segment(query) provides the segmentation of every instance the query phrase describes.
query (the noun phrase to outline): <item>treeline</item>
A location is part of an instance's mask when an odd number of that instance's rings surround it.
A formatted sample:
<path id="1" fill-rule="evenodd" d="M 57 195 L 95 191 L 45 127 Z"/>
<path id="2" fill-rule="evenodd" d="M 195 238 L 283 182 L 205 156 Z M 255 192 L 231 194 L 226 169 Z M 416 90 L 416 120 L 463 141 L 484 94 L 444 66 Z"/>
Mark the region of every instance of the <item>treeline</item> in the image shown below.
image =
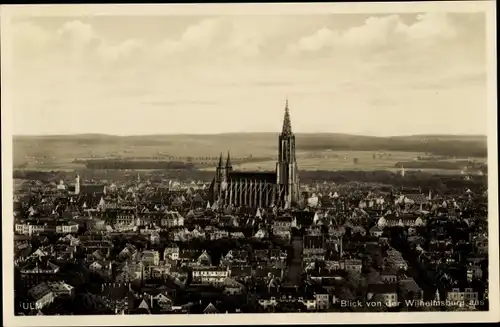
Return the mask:
<path id="1" fill-rule="evenodd" d="M 464 168 L 464 164 L 463 163 L 447 161 L 408 161 L 404 162 L 399 162 L 395 164 L 396 169 L 397 168 L 405 167 L 403 168 L 424 169 L 433 169 L 456 170 L 460 170 Z"/>
<path id="2" fill-rule="evenodd" d="M 140 160 L 140 158 L 131 158 L 123 159 L 119 158 L 107 159 L 92 159 L 88 160 L 84 159 L 76 159 L 72 160 L 72 163 L 77 164 L 84 164 L 90 169 L 191 169 L 197 166 L 217 166 L 220 157 L 172 157 L 166 160 L 152 157 L 145 160 Z M 237 157 L 231 159 L 232 164 L 238 164 L 255 162 L 259 162 L 272 159 L 272 157 Z M 16 168 L 26 168 L 28 164 L 23 165 L 17 165 Z M 224 158 L 224 164 L 226 159 Z"/>
<path id="3" fill-rule="evenodd" d="M 442 175 L 413 171 L 409 172 L 403 177 L 398 174 L 388 171 L 301 171 L 299 176 L 302 183 L 320 183 L 324 181 L 329 181 L 337 183 L 345 183 L 354 181 L 368 183 L 377 183 L 391 185 L 395 187 L 412 188 L 424 188 L 439 189 L 443 191 L 450 190 L 462 190 L 469 188 L 474 191 L 478 191 L 485 190 L 487 186 L 487 176 L 477 176 L 470 180 L 464 180 L 460 175 Z"/>
<path id="4" fill-rule="evenodd" d="M 458 140 L 430 140 L 426 142 L 414 139 L 392 138 L 366 138 L 353 138 L 347 142 L 344 140 L 337 140 L 333 138 L 323 139 L 297 139 L 297 147 L 303 150 L 322 151 L 327 150 L 360 151 L 386 151 L 417 152 L 430 153 L 436 155 L 458 157 L 487 157 L 487 147 L 486 142 Z"/>
<path id="5" fill-rule="evenodd" d="M 176 161 L 147 161 L 149 160 L 142 161 L 136 160 L 132 161 L 122 160 L 88 160 L 85 164 L 88 169 L 109 169 L 113 170 L 134 169 L 153 169 L 180 170 L 178 169 L 189 170 L 194 169 L 194 165 L 192 163 L 188 163 Z"/>
<path id="6" fill-rule="evenodd" d="M 470 180 L 464 180 L 460 175 L 440 175 L 424 172 L 410 171 L 403 177 L 393 172 L 380 170 L 381 171 L 300 171 L 299 175 L 301 184 L 329 182 L 340 183 L 354 182 L 375 183 L 394 186 L 394 187 L 413 188 L 432 189 L 444 191 L 459 191 L 468 188 L 475 192 L 485 191 L 487 187 L 487 176 L 476 176 Z M 198 180 L 209 182 L 214 178 L 214 172 L 192 169 L 194 170 L 170 170 L 152 171 L 148 172 L 149 177 L 143 177 L 144 179 L 149 178 L 152 180 L 173 179 L 178 180 Z M 37 171 L 15 170 L 13 177 L 17 179 L 24 179 L 48 181 L 57 181 L 60 179 L 73 179 L 76 172 L 55 172 Z M 85 170 L 78 172 L 83 179 L 110 180 L 135 180 L 138 176 L 133 173 L 116 170 Z"/>

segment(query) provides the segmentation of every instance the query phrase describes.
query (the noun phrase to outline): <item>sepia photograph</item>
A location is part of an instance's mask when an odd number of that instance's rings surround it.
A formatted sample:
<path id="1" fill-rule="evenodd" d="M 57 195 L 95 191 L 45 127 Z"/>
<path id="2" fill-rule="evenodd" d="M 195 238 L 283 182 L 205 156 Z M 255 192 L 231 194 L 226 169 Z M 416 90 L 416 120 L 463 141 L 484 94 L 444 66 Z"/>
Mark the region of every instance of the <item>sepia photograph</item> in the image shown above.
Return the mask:
<path id="1" fill-rule="evenodd" d="M 493 1 L 417 3 L 258 4 L 2 6 L 2 172 L 4 317 L 8 326 L 138 325 L 219 323 L 244 324 L 363 322 L 498 321 L 498 175 L 496 98 L 495 5 Z"/>

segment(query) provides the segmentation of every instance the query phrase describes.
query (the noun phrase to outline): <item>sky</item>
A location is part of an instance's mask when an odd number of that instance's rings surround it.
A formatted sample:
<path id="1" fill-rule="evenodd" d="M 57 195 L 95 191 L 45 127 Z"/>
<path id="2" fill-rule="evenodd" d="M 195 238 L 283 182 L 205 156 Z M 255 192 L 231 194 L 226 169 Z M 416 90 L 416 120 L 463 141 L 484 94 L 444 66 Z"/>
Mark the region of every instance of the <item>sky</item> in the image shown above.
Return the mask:
<path id="1" fill-rule="evenodd" d="M 297 133 L 345 133 L 382 136 L 418 134 L 486 134 L 487 120 L 485 15 L 481 13 L 424 13 L 275 15 L 201 16 L 146 16 L 18 17 L 11 22 L 11 99 L 14 134 L 57 134 L 100 133 L 122 135 L 163 134 L 199 134 L 237 132 L 279 132 L 282 124 L 285 99 L 288 98 L 293 130 Z"/>

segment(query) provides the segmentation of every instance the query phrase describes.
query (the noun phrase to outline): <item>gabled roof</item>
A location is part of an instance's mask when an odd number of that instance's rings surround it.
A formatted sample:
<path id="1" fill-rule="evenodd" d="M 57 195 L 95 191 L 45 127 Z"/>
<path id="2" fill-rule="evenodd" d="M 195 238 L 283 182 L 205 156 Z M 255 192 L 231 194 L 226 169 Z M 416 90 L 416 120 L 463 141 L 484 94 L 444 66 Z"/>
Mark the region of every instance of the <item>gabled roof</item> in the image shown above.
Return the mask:
<path id="1" fill-rule="evenodd" d="M 204 260 L 211 260 L 211 256 L 208 254 L 206 250 L 204 251 L 198 256 L 197 261 Z"/>
<path id="2" fill-rule="evenodd" d="M 204 201 L 200 194 L 198 193 L 196 193 L 195 196 L 194 196 L 192 201 L 195 202 L 204 202 Z"/>
<path id="3" fill-rule="evenodd" d="M 204 308 L 203 313 L 219 313 L 219 310 L 211 303 L 209 303 L 205 309 Z"/>
<path id="4" fill-rule="evenodd" d="M 144 309 L 148 311 L 150 311 L 150 308 L 148 304 L 145 299 L 142 299 L 142 300 L 137 308 L 138 309 Z"/>
<path id="5" fill-rule="evenodd" d="M 421 289 L 412 277 L 400 280 L 400 285 L 409 291 L 416 292 L 420 292 L 421 290 Z"/>

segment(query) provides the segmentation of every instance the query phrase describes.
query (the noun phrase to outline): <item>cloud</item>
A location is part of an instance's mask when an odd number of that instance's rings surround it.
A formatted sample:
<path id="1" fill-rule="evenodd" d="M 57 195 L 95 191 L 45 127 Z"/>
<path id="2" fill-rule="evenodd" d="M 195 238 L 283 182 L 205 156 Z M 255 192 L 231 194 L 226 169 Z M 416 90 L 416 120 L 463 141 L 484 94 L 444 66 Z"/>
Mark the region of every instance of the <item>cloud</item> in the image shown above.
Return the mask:
<path id="1" fill-rule="evenodd" d="M 410 25 L 400 24 L 399 27 L 405 35 L 412 39 L 436 41 L 449 40 L 456 38 L 458 36 L 457 29 L 453 24 L 446 13 L 433 12 L 418 15 L 415 23 Z"/>
<path id="2" fill-rule="evenodd" d="M 62 27 L 57 31 L 57 36 L 62 40 L 77 46 L 85 47 L 87 45 L 100 39 L 96 34 L 92 26 L 89 24 L 82 23 L 82 22 L 77 20 L 75 21 L 71 21 L 64 23 Z"/>
<path id="3" fill-rule="evenodd" d="M 445 13 L 427 13 L 416 16 L 415 22 L 407 23 L 403 16 L 397 15 L 375 16 L 366 19 L 362 24 L 348 28 L 341 28 L 323 18 L 308 18 L 263 16 L 219 17 L 203 19 L 185 27 L 179 35 L 170 36 L 159 42 L 149 43 L 139 37 L 128 39 L 111 40 L 100 33 L 97 27 L 82 20 L 67 21 L 53 32 L 29 22 L 15 24 L 14 29 L 16 34 L 14 49 L 24 57 L 37 57 L 36 60 L 42 61 L 47 53 L 52 56 L 59 51 L 58 56 L 52 60 L 71 59 L 71 65 L 80 60 L 95 63 L 101 62 L 105 64 L 134 60 L 138 64 L 150 60 L 156 60 L 155 64 L 167 65 L 171 61 L 171 66 L 194 58 L 201 62 L 225 61 L 227 65 L 233 61 L 248 60 L 253 58 L 271 60 L 279 58 L 287 59 L 299 56 L 363 56 L 370 55 L 370 60 L 380 52 L 389 55 L 410 54 L 414 51 L 428 51 L 432 46 L 441 47 L 440 43 L 458 39 L 467 29 L 461 28 Z M 312 26 L 319 26 L 316 31 L 300 37 L 301 33 L 312 30 Z"/>
<path id="4" fill-rule="evenodd" d="M 193 56 L 193 50 L 205 52 L 199 54 L 205 57 L 210 56 L 216 57 L 221 56 L 229 60 L 235 57 L 251 58 L 261 56 L 266 49 L 266 46 L 272 45 L 271 41 L 277 41 L 292 30 L 291 23 L 293 27 L 293 19 L 278 17 L 254 16 L 238 16 L 236 17 L 227 17 L 209 18 L 188 26 L 180 36 L 166 39 L 157 47 L 160 53 L 171 56 L 179 54 Z"/>
<path id="5" fill-rule="evenodd" d="M 220 36 L 224 34 L 224 22 L 220 19 L 215 18 L 211 19 L 206 19 L 187 27 L 180 37 L 174 39 L 170 38 L 161 42 L 157 48 L 161 54 L 169 55 L 174 54 L 184 53 L 194 49 L 200 50 L 200 51 L 209 49 L 213 44 L 219 40 Z"/>
<path id="6" fill-rule="evenodd" d="M 134 55 L 139 53 L 142 48 L 142 44 L 140 40 L 132 39 L 126 39 L 122 41 L 113 43 L 101 36 L 94 28 L 91 24 L 85 23 L 79 20 L 74 20 L 66 22 L 54 31 L 51 31 L 34 23 L 28 22 L 15 23 L 12 28 L 14 32 L 13 43 L 13 57 L 27 68 L 32 67 L 34 63 L 38 63 L 45 67 L 51 65 L 59 65 L 61 69 L 66 64 L 72 69 L 76 69 L 83 65 L 101 63 L 106 64 L 123 61 L 125 59 L 129 59 Z"/>
<path id="7" fill-rule="evenodd" d="M 31 20 L 13 25 L 13 54 L 17 61 L 15 69 L 15 97 L 17 130 L 69 130 L 73 128 L 104 130 L 110 128 L 119 133 L 130 133 L 129 128 L 163 131 L 165 119 L 177 122 L 170 127 L 176 130 L 232 130 L 242 120 L 247 130 L 275 130 L 274 121 L 279 125 L 285 95 L 289 96 L 299 129 L 327 131 L 344 128 L 342 123 L 362 118 L 364 129 L 375 119 L 390 120 L 393 114 L 403 115 L 415 111 L 423 112 L 422 124 L 436 111 L 469 113 L 482 106 L 485 72 L 483 43 L 485 37 L 476 31 L 484 25 L 484 21 L 467 22 L 456 15 L 436 14 L 375 16 L 362 21 L 352 15 L 296 16 L 275 17 L 267 15 L 207 18 L 179 17 L 173 20 L 161 18 L 149 25 L 149 18 L 129 18 L 135 27 L 124 30 L 116 25 L 116 16 L 111 23 L 107 18 L 71 20 L 58 25 L 48 19 Z M 214 117 L 225 117 L 221 125 L 201 124 Z M 333 109 L 338 125 L 333 124 L 329 118 L 319 122 L 317 117 L 329 117 Z M 483 116 L 479 115 L 474 124 L 478 129 Z M 192 117 L 197 117 L 200 126 L 192 126 Z M 139 116 L 144 121 L 134 125 Z"/>
<path id="8" fill-rule="evenodd" d="M 398 33 L 403 24 L 398 15 L 389 15 L 391 16 L 379 17 L 371 17 L 366 20 L 364 25 L 352 28 L 341 34 L 337 45 L 342 45 L 359 48 L 364 47 L 372 49 L 377 47 L 386 46 L 390 41 L 394 41 L 399 36 Z"/>
<path id="9" fill-rule="evenodd" d="M 207 48 L 211 45 L 224 30 L 224 24 L 221 19 L 208 19 L 202 21 L 199 23 L 188 27 L 182 35 L 180 41 L 184 45 L 188 47 L 192 47 Z"/>
<path id="10" fill-rule="evenodd" d="M 435 44 L 441 41 L 454 39 L 457 35 L 456 29 L 448 18 L 447 14 L 443 13 L 427 13 L 417 16 L 417 22 L 410 24 L 406 24 L 399 15 L 376 16 L 366 19 L 363 25 L 355 26 L 343 31 L 334 30 L 324 27 L 312 34 L 302 38 L 288 47 L 287 52 L 294 55 L 298 55 L 305 53 L 328 51 L 332 52 L 354 50 L 360 51 L 387 50 L 397 46 L 407 46 L 412 45 L 419 46 L 422 44 L 415 44 L 415 42 L 425 43 L 426 45 Z"/>
<path id="11" fill-rule="evenodd" d="M 131 59 L 135 55 L 139 54 L 142 49 L 143 45 L 141 41 L 136 39 L 126 39 L 119 42 L 111 42 L 103 37 L 94 29 L 92 25 L 76 20 L 65 23 L 57 32 L 58 43 L 61 47 L 60 49 L 68 51 L 73 55 L 76 53 L 88 57 L 85 59 L 96 60 L 106 64 L 114 63 L 118 63 L 124 60 Z"/>
<path id="12" fill-rule="evenodd" d="M 117 44 L 111 44 L 103 43 L 98 47 L 97 51 L 101 58 L 109 62 L 116 62 L 120 60 L 129 59 L 133 58 L 133 56 L 141 51 L 143 45 L 140 40 L 132 39 L 127 40 Z"/>
<path id="13" fill-rule="evenodd" d="M 340 38 L 339 33 L 331 30 L 327 28 L 322 28 L 312 35 L 300 39 L 296 45 L 292 45 L 289 49 L 291 53 L 296 54 L 302 51 L 312 52 L 317 51 L 334 44 L 336 40 Z"/>
<path id="14" fill-rule="evenodd" d="M 467 84 L 473 87 L 481 87 L 485 85 L 485 67 L 484 44 L 476 39 L 484 39 L 476 25 L 473 30 L 462 17 L 445 13 L 427 13 L 414 16 L 412 21 L 409 16 L 391 15 L 370 17 L 361 24 L 343 30 L 324 27 L 306 36 L 288 46 L 287 53 L 298 62 L 306 62 L 308 58 L 324 62 L 324 71 L 341 76 L 349 77 L 361 92 L 371 89 L 375 93 L 404 88 L 408 90 L 425 88 L 434 91 L 452 88 Z M 378 85 L 383 85 L 383 89 L 378 90 Z M 365 81 L 369 81 L 367 86 Z"/>

